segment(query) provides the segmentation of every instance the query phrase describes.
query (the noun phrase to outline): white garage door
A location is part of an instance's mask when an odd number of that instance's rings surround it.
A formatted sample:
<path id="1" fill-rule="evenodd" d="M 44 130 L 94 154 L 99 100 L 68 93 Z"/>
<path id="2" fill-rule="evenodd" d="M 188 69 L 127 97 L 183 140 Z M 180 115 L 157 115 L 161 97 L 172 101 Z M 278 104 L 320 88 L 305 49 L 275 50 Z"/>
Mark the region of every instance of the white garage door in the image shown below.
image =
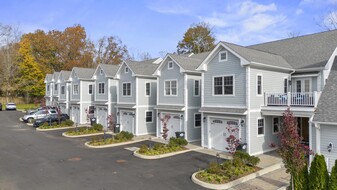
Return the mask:
<path id="1" fill-rule="evenodd" d="M 78 106 L 72 106 L 71 113 L 71 118 L 74 123 L 80 123 L 80 110 Z"/>
<path id="2" fill-rule="evenodd" d="M 127 131 L 133 133 L 134 117 L 134 113 L 132 112 L 122 111 L 121 114 L 121 130 L 123 131 Z"/>
<path id="3" fill-rule="evenodd" d="M 211 146 L 212 148 L 218 150 L 223 151 L 227 151 L 226 149 L 228 146 L 228 144 L 226 140 L 230 135 L 230 133 L 227 128 L 229 125 L 229 123 L 232 128 L 235 127 L 237 127 L 237 120 L 232 120 L 215 118 L 211 118 L 210 120 L 211 124 L 210 126 Z M 238 133 L 233 133 L 238 139 L 239 137 Z"/>
<path id="4" fill-rule="evenodd" d="M 180 114 L 170 114 L 171 118 L 168 120 L 167 125 L 167 129 L 169 130 L 168 133 L 168 138 L 167 136 L 168 140 L 170 137 L 176 137 L 175 132 L 179 132 L 180 130 Z M 165 115 L 161 116 L 164 117 L 164 116 Z"/>
<path id="5" fill-rule="evenodd" d="M 98 108 L 97 109 L 97 122 L 103 125 L 105 129 L 107 126 L 107 110 L 103 109 L 105 108 L 100 107 Z"/>

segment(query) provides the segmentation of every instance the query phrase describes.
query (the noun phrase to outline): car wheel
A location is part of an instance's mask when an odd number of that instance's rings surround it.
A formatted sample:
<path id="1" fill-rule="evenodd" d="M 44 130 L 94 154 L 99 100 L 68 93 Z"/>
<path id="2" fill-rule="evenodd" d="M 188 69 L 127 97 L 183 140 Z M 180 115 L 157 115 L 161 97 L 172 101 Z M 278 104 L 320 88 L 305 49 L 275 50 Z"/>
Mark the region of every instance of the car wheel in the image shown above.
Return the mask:
<path id="1" fill-rule="evenodd" d="M 27 121 L 28 119 L 28 123 L 33 123 L 34 119 L 35 118 L 28 118 Z"/>

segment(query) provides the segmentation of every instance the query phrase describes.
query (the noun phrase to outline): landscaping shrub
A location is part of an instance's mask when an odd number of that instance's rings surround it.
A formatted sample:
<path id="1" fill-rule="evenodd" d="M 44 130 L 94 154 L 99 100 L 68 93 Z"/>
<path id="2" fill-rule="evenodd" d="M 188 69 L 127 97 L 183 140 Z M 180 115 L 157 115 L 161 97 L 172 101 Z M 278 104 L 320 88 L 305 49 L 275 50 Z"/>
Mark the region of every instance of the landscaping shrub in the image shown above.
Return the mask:
<path id="1" fill-rule="evenodd" d="M 293 177 L 294 185 L 294 189 L 299 190 L 309 190 L 308 171 L 308 170 L 307 166 L 305 166 L 302 171 L 300 171 L 297 175 L 296 173 Z"/>
<path id="2" fill-rule="evenodd" d="M 94 130 L 98 131 L 102 131 L 103 130 L 103 126 L 101 124 L 97 123 L 93 125 L 92 128 Z"/>
<path id="3" fill-rule="evenodd" d="M 260 161 L 259 157 L 251 156 L 247 153 L 242 151 L 237 151 L 233 154 L 233 158 L 234 160 L 237 159 L 241 160 L 245 165 L 249 165 L 253 167 L 255 167 Z"/>
<path id="4" fill-rule="evenodd" d="M 135 136 L 131 133 L 126 131 L 121 131 L 121 132 L 115 135 L 114 138 L 117 140 L 123 140 L 121 139 L 128 140 L 133 140 L 131 139 Z"/>
<path id="5" fill-rule="evenodd" d="M 171 137 L 169 140 L 168 146 L 173 147 L 182 147 L 187 145 L 188 143 L 186 139 L 181 138 L 177 138 Z"/>
<path id="6" fill-rule="evenodd" d="M 144 144 L 142 145 L 141 145 L 139 150 L 137 151 L 141 154 L 143 154 L 147 152 L 148 151 L 148 147 Z"/>
<path id="7" fill-rule="evenodd" d="M 316 154 L 311 164 L 309 176 L 309 189 L 316 190 L 326 190 L 328 186 L 329 180 L 329 175 L 327 169 L 326 163 L 323 155 L 320 155 Z"/>
<path id="8" fill-rule="evenodd" d="M 67 126 L 73 126 L 74 122 L 72 120 L 68 119 L 64 121 L 61 123 L 65 122 L 63 123 Z"/>
<path id="9" fill-rule="evenodd" d="M 337 190 L 337 161 L 336 159 L 334 166 L 332 168 L 330 177 L 329 181 L 329 185 L 328 190 Z"/>

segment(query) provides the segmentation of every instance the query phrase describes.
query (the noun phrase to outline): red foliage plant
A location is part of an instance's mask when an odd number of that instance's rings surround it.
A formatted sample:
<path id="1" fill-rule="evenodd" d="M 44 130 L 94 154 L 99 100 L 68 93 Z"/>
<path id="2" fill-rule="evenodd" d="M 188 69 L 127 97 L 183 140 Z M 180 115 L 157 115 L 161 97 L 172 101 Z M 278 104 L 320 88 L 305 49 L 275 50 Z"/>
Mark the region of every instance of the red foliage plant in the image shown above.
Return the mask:
<path id="1" fill-rule="evenodd" d="M 234 126 L 229 124 L 226 128 L 229 134 L 229 135 L 226 139 L 227 144 L 226 151 L 227 149 L 229 153 L 234 154 L 237 148 L 240 144 L 242 139 L 238 138 L 239 134 L 239 128 L 238 126 Z"/>
<path id="2" fill-rule="evenodd" d="M 167 134 L 169 130 L 167 127 L 167 124 L 171 117 L 169 114 L 165 114 L 163 118 L 160 118 L 161 123 L 162 121 L 163 130 L 162 135 L 163 139 L 167 140 L 168 134 Z"/>

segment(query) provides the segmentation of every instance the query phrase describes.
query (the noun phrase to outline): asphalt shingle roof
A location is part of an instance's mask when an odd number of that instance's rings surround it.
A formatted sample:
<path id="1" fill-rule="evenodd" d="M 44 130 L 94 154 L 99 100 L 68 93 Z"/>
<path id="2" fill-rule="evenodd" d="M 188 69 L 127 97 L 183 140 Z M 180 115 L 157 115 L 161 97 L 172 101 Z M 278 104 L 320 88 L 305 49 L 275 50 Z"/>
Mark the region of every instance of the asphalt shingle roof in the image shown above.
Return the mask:
<path id="1" fill-rule="evenodd" d="M 320 97 L 314 116 L 313 121 L 320 122 L 332 122 L 337 123 L 337 71 L 337 57 L 335 57 L 332 67 L 325 86 Z"/>
<path id="2" fill-rule="evenodd" d="M 118 70 L 120 65 L 114 64 L 102 64 L 98 65 L 103 69 L 104 73 L 108 76 L 106 77 L 114 77 L 116 74 Z"/>
<path id="3" fill-rule="evenodd" d="M 74 67 L 73 69 L 76 74 L 78 78 L 83 79 L 91 79 L 95 71 L 95 69 L 88 68 L 84 68 Z"/>
<path id="4" fill-rule="evenodd" d="M 270 53 L 276 54 L 281 56 L 295 69 L 315 67 L 324 67 L 330 57 L 337 46 L 337 30 L 328 31 L 309 35 L 307 35 L 291 38 L 270 42 L 248 46 L 246 47 L 249 48 L 254 49 Z"/>
<path id="5" fill-rule="evenodd" d="M 47 82 L 50 82 L 52 80 L 53 76 L 53 74 L 47 74 L 45 78 L 46 83 Z"/>
<path id="6" fill-rule="evenodd" d="M 192 71 L 195 72 L 197 67 L 200 65 L 203 60 L 207 57 L 210 52 L 203 52 L 205 53 L 196 54 L 190 55 L 192 56 L 181 55 L 173 54 L 169 54 L 170 57 L 181 66 L 184 70 L 188 71 Z"/>
<path id="7" fill-rule="evenodd" d="M 141 75 L 152 76 L 152 75 L 159 65 L 160 64 L 155 64 L 154 61 L 155 61 L 159 58 L 154 58 L 156 59 L 152 59 L 143 61 L 137 61 L 127 60 L 125 61 L 132 71 L 137 75 Z"/>
<path id="8" fill-rule="evenodd" d="M 53 80 L 56 81 L 57 81 L 59 76 L 60 72 L 54 72 L 53 76 Z"/>
<path id="9" fill-rule="evenodd" d="M 62 78 L 65 80 L 68 80 L 70 76 L 71 72 L 72 71 L 66 71 L 62 70 L 60 73 L 61 76 L 62 74 Z"/>

